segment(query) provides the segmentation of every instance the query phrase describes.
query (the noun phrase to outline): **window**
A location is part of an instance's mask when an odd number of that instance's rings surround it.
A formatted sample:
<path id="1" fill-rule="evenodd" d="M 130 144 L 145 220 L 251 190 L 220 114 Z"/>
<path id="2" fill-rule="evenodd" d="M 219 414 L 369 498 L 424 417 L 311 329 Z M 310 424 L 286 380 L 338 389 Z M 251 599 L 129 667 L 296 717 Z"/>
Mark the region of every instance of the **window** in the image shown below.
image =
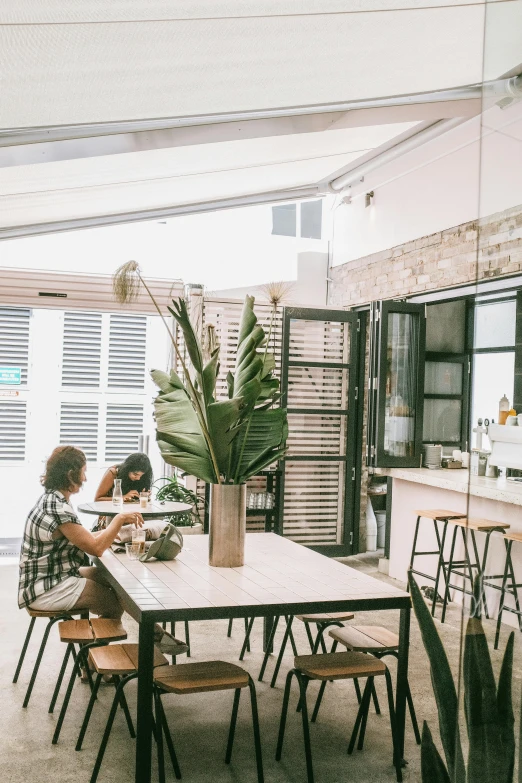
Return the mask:
<path id="1" fill-rule="evenodd" d="M 23 461 L 25 457 L 26 423 L 27 416 L 26 401 L 0 401 L 0 461 Z"/>
<path id="2" fill-rule="evenodd" d="M 139 436 L 143 434 L 143 405 L 129 405 L 107 404 L 106 427 L 105 456 L 106 462 L 122 462 L 129 454 L 138 451 Z"/>
<path id="3" fill-rule="evenodd" d="M 132 316 L 111 314 L 110 318 L 108 388 L 120 387 L 143 390 L 145 381 L 146 346 L 147 316 Z"/>
<path id="4" fill-rule="evenodd" d="M 62 365 L 62 386 L 67 387 L 99 388 L 100 382 L 101 347 L 102 333 L 102 314 L 77 312 L 64 312 L 64 327 Z"/>
<path id="5" fill-rule="evenodd" d="M 322 239 L 322 200 L 319 200 L 301 203 L 301 227 L 300 236 L 304 238 L 318 239 Z"/>
<path id="6" fill-rule="evenodd" d="M 296 204 L 283 204 L 272 207 L 272 234 L 276 235 L 293 237 L 297 237 L 297 217 Z"/>
<path id="7" fill-rule="evenodd" d="M 320 240 L 322 237 L 322 200 L 306 201 L 300 203 L 299 213 L 296 204 L 283 204 L 272 207 L 272 234 L 282 236 L 297 237 Z"/>
<path id="8" fill-rule="evenodd" d="M 73 445 L 83 450 L 88 460 L 97 461 L 98 428 L 99 406 L 93 403 L 62 403 L 60 413 L 60 445 Z"/>
<path id="9" fill-rule="evenodd" d="M 29 334 L 31 310 L 27 308 L 20 308 L 0 307 L 0 365 L 10 367 L 19 367 L 21 371 L 21 384 L 27 384 L 27 380 L 29 353 Z"/>

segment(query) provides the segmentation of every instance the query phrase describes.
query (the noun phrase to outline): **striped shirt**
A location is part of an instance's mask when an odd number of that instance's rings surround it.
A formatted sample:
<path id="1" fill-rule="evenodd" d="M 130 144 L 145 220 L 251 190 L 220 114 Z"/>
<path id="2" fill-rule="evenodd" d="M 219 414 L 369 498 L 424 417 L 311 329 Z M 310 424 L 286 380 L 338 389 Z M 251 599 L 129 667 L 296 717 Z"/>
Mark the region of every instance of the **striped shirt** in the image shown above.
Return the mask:
<path id="1" fill-rule="evenodd" d="M 68 523 L 81 524 L 76 514 L 60 491 L 48 491 L 40 497 L 29 514 L 26 523 L 20 557 L 19 602 L 20 608 L 29 606 L 41 595 L 48 591 L 63 580 L 72 576 L 79 576 L 79 568 L 84 565 L 85 553 L 74 545 L 63 535 L 53 541 L 52 536 L 61 524 Z"/>

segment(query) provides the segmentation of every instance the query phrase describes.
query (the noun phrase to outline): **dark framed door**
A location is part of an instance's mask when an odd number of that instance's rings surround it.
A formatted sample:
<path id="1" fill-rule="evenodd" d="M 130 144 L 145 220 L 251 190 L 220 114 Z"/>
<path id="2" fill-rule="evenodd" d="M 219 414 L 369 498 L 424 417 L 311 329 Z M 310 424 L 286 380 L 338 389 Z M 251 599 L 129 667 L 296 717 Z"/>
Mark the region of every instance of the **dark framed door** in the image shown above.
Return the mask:
<path id="1" fill-rule="evenodd" d="M 420 467 L 422 452 L 426 313 L 425 305 L 390 301 L 373 302 L 371 313 L 371 345 L 369 391 L 370 414 L 368 463 L 373 466 L 386 467 Z"/>
<path id="2" fill-rule="evenodd" d="M 280 527 L 279 533 L 329 556 L 342 556 L 352 553 L 354 523 L 356 431 L 358 387 L 358 317 L 356 313 L 334 310 L 285 308 L 284 317 L 281 388 L 283 405 L 287 408 L 289 426 L 288 453 L 282 461 Z"/>

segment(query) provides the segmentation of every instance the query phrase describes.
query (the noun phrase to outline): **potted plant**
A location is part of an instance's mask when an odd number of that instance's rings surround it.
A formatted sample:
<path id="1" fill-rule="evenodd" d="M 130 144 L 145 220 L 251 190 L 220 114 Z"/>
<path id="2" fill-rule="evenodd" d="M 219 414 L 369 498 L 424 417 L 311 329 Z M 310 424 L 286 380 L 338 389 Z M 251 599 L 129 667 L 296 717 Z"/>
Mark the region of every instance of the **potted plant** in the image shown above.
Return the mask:
<path id="1" fill-rule="evenodd" d="M 155 369 L 150 373 L 160 391 L 154 403 L 158 444 L 164 461 L 211 484 L 209 560 L 212 566 L 235 567 L 243 564 L 246 523 L 246 481 L 281 458 L 285 453 L 288 430 L 286 409 L 274 406 L 279 398 L 279 381 L 274 377 L 275 361 L 268 349 L 266 336 L 254 313 L 254 297 L 246 296 L 239 328 L 235 370 L 228 373 L 228 400 L 216 399 L 216 383 L 219 371 L 219 346 L 214 347 L 205 361 L 200 340 L 190 321 L 186 303 L 183 299 L 173 300 L 169 311 L 181 329 L 190 363 L 189 367 L 160 309 L 135 262 L 128 262 L 117 271 L 114 278 L 114 290 L 119 302 L 130 302 L 138 296 L 140 285 L 144 286 L 168 330 L 181 370 L 180 376 L 173 369 L 169 374 Z"/>
<path id="2" fill-rule="evenodd" d="M 153 486 L 157 488 L 156 497 L 156 501 L 170 501 L 187 503 L 191 503 L 192 509 L 183 513 L 177 514 L 169 519 L 177 527 L 183 527 L 183 535 L 203 534 L 203 526 L 200 515 L 200 506 L 204 505 L 204 501 L 200 497 L 180 483 L 178 476 L 175 473 L 170 477 L 165 476 L 158 479 Z"/>

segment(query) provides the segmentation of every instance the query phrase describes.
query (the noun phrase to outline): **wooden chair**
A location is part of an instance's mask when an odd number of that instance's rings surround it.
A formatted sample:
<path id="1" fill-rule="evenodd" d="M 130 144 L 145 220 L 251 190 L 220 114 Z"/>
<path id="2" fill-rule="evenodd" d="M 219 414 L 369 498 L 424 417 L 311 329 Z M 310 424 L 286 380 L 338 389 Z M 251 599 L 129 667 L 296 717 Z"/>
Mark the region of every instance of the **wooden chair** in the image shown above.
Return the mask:
<path id="1" fill-rule="evenodd" d="M 398 658 L 399 642 L 398 635 L 381 626 L 347 626 L 340 628 L 336 628 L 329 631 L 329 635 L 334 641 L 330 652 L 335 652 L 339 642 L 350 651 L 372 654 L 379 659 L 388 656 Z M 407 682 L 406 690 L 407 702 L 417 745 L 421 743 L 421 739 L 410 689 Z M 316 721 L 327 682 L 323 681 L 321 685 L 312 717 L 312 722 Z M 375 694 L 376 708 L 378 712 L 378 702 Z"/>
<path id="2" fill-rule="evenodd" d="M 432 616 L 435 616 L 436 606 L 436 602 L 441 574 L 441 570 L 445 580 L 446 574 L 444 568 L 444 558 L 443 554 L 446 539 L 448 520 L 455 518 L 461 518 L 463 513 L 445 509 L 423 509 L 414 511 L 417 515 L 414 537 L 410 559 L 409 570 L 414 574 L 434 582 L 434 595 L 432 603 Z M 438 547 L 434 550 L 417 550 L 417 542 L 421 522 L 423 519 L 432 521 Z M 437 556 L 437 561 L 436 576 L 434 577 L 415 568 L 415 558 L 424 556 Z M 440 524 L 442 524 L 442 530 L 438 529 Z"/>
<path id="3" fill-rule="evenodd" d="M 107 645 L 111 642 L 121 641 L 127 638 L 127 632 L 119 620 L 100 618 L 72 620 L 63 621 L 59 625 L 60 640 L 67 645 L 59 677 L 53 695 L 49 711 L 53 711 L 59 692 L 69 657 L 72 653 L 74 660 L 74 664 L 53 737 L 52 743 L 57 744 L 76 678 L 80 676 L 82 668 L 85 668 L 90 676 L 87 658 L 88 652 L 95 647 Z M 78 650 L 75 654 L 75 645 L 78 645 Z M 91 691 L 93 688 L 92 681 L 90 681 Z"/>
<path id="4" fill-rule="evenodd" d="M 138 676 L 138 645 L 131 643 L 92 647 L 89 650 L 89 661 L 97 675 L 78 738 L 76 745 L 76 751 L 81 750 L 101 682 L 104 676 L 111 676 L 114 680 L 116 688 L 111 708 L 91 777 L 91 783 L 97 780 L 114 721 L 119 705 L 123 710 L 131 738 L 135 737 L 134 728 L 123 690 L 127 683 Z M 154 667 L 168 667 L 168 660 L 158 649 L 154 647 Z M 175 770 L 178 765 L 172 745 L 171 757 Z M 154 733 L 157 741 L 160 733 L 154 723 Z"/>
<path id="5" fill-rule="evenodd" d="M 300 693 L 299 702 L 301 712 L 308 783 L 314 783 L 314 779 L 307 704 L 307 688 L 310 680 L 317 680 L 323 683 L 330 680 L 338 680 L 367 678 L 362 698 L 348 748 L 348 753 L 351 754 L 359 736 L 358 748 L 362 750 L 373 684 L 375 677 L 384 676 L 386 680 L 393 747 L 393 760 L 396 770 L 397 781 L 402 781 L 401 761 L 396 751 L 396 736 L 393 691 L 390 673 L 384 662 L 370 655 L 358 652 L 326 653 L 295 657 L 294 666 L 287 675 L 282 708 L 276 754 L 277 762 L 281 759 L 291 686 L 293 677 L 297 679 Z"/>
<path id="6" fill-rule="evenodd" d="M 351 620 L 355 617 L 352 612 L 339 612 L 335 613 L 319 613 L 295 616 L 297 620 L 304 623 L 312 654 L 317 653 L 320 645 L 323 652 L 327 652 L 323 637 L 326 629 L 332 626 L 342 626 L 343 622 Z M 290 640 L 293 650 L 294 656 L 298 655 L 292 631 L 294 616 L 290 615 L 285 617 L 286 627 L 271 681 L 271 688 L 275 687 L 279 671 L 288 640 Z M 273 645 L 276 631 L 280 617 L 275 617 L 267 646 L 267 650 L 264 656 L 258 680 L 262 681 Z M 314 640 L 310 627 L 313 623 L 318 631 Z"/>
<path id="7" fill-rule="evenodd" d="M 160 697 L 168 693 L 180 695 L 215 691 L 234 690 L 234 699 L 225 758 L 225 763 L 230 764 L 241 691 L 248 686 L 250 693 L 254 741 L 258 783 L 263 783 L 264 779 L 256 693 L 254 682 L 247 671 L 236 665 L 221 661 L 210 661 L 201 663 L 193 663 L 164 667 L 157 670 L 154 677 L 155 691 L 156 725 L 162 727 L 169 749 L 176 777 L 182 777 L 178 766 L 174 764 L 173 744 Z M 163 754 L 161 732 L 157 730 L 158 756 L 160 771 L 160 783 L 164 783 Z"/>
<path id="8" fill-rule="evenodd" d="M 38 618 L 49 619 L 44 632 L 37 657 L 34 665 L 29 684 L 23 702 L 23 706 L 25 709 L 28 705 L 47 643 L 51 629 L 58 622 L 72 618 L 74 614 L 80 614 L 80 612 L 54 611 L 53 612 L 40 611 L 25 607 L 31 619 L 13 679 L 13 683 L 17 683 L 33 631 L 35 623 Z"/>
<path id="9" fill-rule="evenodd" d="M 449 560 L 441 562 L 445 573 L 446 581 L 441 618 L 441 623 L 445 621 L 447 606 L 450 599 L 450 590 L 458 591 L 468 595 L 473 595 L 473 583 L 477 576 L 487 581 L 489 577 L 485 575 L 490 538 L 493 532 L 499 532 L 503 533 L 509 528 L 508 524 L 480 518 L 459 517 L 448 520 L 448 525 L 453 525 L 453 533 L 451 543 Z M 460 530 L 464 551 L 464 557 L 460 560 L 454 560 L 457 537 Z M 482 533 L 486 536 L 482 558 L 479 554 L 476 539 L 476 532 Z M 483 584 L 482 595 L 482 601 L 486 618 L 490 618 Z M 451 584 L 452 573 L 463 580 L 464 585 L 457 585 Z M 471 556 L 468 544 L 468 534 L 471 541 L 473 554 Z M 469 582 L 469 590 L 466 586 L 466 581 Z"/>

